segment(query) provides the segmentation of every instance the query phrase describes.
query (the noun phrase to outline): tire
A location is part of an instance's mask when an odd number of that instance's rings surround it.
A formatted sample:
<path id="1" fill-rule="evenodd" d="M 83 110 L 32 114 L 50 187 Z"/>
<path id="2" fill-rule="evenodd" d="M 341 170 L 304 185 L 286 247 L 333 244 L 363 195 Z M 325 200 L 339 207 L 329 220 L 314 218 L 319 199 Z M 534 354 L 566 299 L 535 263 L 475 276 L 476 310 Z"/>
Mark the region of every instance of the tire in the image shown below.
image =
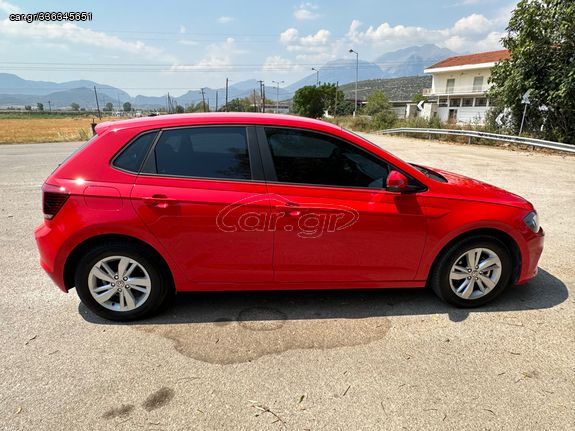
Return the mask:
<path id="1" fill-rule="evenodd" d="M 75 276 L 75 284 L 78 295 L 83 304 L 94 313 L 103 318 L 116 321 L 129 321 L 151 316 L 158 312 L 173 291 L 170 279 L 163 266 L 157 263 L 157 258 L 144 247 L 136 244 L 114 242 L 101 244 L 90 250 L 80 259 Z M 124 275 L 128 275 L 125 281 L 121 274 L 122 270 Z"/>
<path id="2" fill-rule="evenodd" d="M 464 239 L 451 245 L 441 253 L 430 274 L 429 283 L 434 292 L 444 301 L 458 307 L 468 308 L 481 306 L 491 301 L 501 294 L 510 283 L 513 270 L 513 262 L 508 248 L 498 239 L 491 237 L 475 237 Z M 470 260 L 479 263 L 478 268 L 472 266 Z M 483 273 L 482 268 L 489 269 Z"/>

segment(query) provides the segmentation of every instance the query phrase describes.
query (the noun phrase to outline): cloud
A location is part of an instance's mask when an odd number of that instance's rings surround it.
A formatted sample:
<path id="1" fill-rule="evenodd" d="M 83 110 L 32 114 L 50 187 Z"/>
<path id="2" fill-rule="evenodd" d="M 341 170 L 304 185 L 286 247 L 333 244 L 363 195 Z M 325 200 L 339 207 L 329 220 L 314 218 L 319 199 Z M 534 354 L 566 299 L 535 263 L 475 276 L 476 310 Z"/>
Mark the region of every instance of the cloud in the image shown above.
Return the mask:
<path id="1" fill-rule="evenodd" d="M 463 6 L 476 5 L 481 3 L 483 1 L 481 0 L 463 0 L 452 5 L 455 6 Z"/>
<path id="2" fill-rule="evenodd" d="M 298 20 L 312 20 L 317 19 L 320 15 L 316 12 L 315 12 L 318 8 L 318 6 L 312 3 L 307 2 L 299 4 L 301 5 L 295 9 L 294 13 L 294 17 Z"/>
<path id="3" fill-rule="evenodd" d="M 508 20 L 508 9 L 502 9 L 494 18 L 488 18 L 483 15 L 475 13 L 458 19 L 451 27 L 436 29 L 416 26 L 392 25 L 386 22 L 376 26 L 372 25 L 364 29 L 362 23 L 357 20 L 352 20 L 345 38 L 349 44 L 355 45 L 383 46 L 389 50 L 396 49 L 412 45 L 433 44 L 451 49 L 455 51 L 480 51 L 501 49 L 500 40 L 503 34 L 502 32 Z"/>
<path id="4" fill-rule="evenodd" d="M 280 42 L 284 44 L 288 44 L 297 41 L 299 34 L 298 30 L 294 28 L 288 28 L 288 29 L 281 33 L 280 34 Z"/>
<path id="5" fill-rule="evenodd" d="M 0 12 L 3 12 L 7 14 L 16 13 L 22 11 L 19 7 L 4 0 L 0 0 Z"/>
<path id="6" fill-rule="evenodd" d="M 300 38 L 300 43 L 303 45 L 313 46 L 320 45 L 324 45 L 328 43 L 330 36 L 330 32 L 324 29 L 320 29 L 317 33 Z"/>
<path id="7" fill-rule="evenodd" d="M 329 48 L 330 39 L 331 33 L 325 29 L 319 29 L 316 33 L 305 36 L 300 36 L 298 30 L 294 28 L 290 28 L 280 34 L 280 42 L 285 45 L 288 51 L 309 51 L 316 52 L 325 50 Z"/>
<path id="8" fill-rule="evenodd" d="M 177 42 L 183 45 L 190 46 L 198 46 L 200 43 L 198 41 L 186 39 L 182 39 Z"/>
<path id="9" fill-rule="evenodd" d="M 263 65 L 262 70 L 267 72 L 274 71 L 272 72 L 284 73 L 291 72 L 300 68 L 298 65 L 294 65 L 292 61 L 277 55 L 275 55 L 266 58 Z"/>
<path id="10" fill-rule="evenodd" d="M 228 37 L 225 41 L 211 44 L 206 47 L 206 56 L 198 62 L 194 64 L 174 64 L 171 68 L 172 71 L 192 71 L 196 70 L 200 71 L 211 70 L 226 69 L 233 65 L 233 60 L 236 55 L 245 54 L 245 51 L 238 49 L 234 38 Z"/>
<path id="11" fill-rule="evenodd" d="M 235 18 L 230 16 L 220 16 L 217 20 L 218 23 L 223 24 L 227 24 L 232 22 L 235 21 Z"/>
<path id="12" fill-rule="evenodd" d="M 484 33 L 493 27 L 494 22 L 489 20 L 485 16 L 478 14 L 473 14 L 468 16 L 460 19 L 454 24 L 452 31 L 457 34 L 479 34 Z"/>
<path id="13" fill-rule="evenodd" d="M 19 40 L 17 41 L 28 40 L 37 42 L 64 43 L 68 45 L 83 45 L 104 48 L 108 50 L 115 50 L 154 60 L 159 60 L 173 62 L 174 57 L 164 52 L 162 49 L 150 46 L 140 41 L 129 42 L 108 34 L 84 28 L 72 23 L 54 24 L 55 23 L 37 22 L 31 23 L 13 22 L 5 19 L 0 21 L 0 36 L 7 38 L 14 38 Z"/>

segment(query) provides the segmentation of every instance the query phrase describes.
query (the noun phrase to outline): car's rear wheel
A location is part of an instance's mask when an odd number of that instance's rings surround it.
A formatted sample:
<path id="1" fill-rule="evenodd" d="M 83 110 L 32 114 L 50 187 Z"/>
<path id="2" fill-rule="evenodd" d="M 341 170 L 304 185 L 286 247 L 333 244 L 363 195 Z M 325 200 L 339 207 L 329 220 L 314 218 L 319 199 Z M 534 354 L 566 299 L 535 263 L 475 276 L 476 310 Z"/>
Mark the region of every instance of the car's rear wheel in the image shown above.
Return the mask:
<path id="1" fill-rule="evenodd" d="M 509 284 L 513 270 L 511 256 L 506 246 L 496 238 L 486 237 L 467 238 L 452 245 L 443 252 L 434 266 L 430 276 L 430 285 L 437 295 L 447 302 L 460 307 L 473 307 L 482 305 L 496 298 Z"/>
<path id="2" fill-rule="evenodd" d="M 151 315 L 158 311 L 166 299 L 171 289 L 169 281 L 158 264 L 146 248 L 133 244 L 108 243 L 97 246 L 80 259 L 75 276 L 75 285 L 79 296 L 84 305 L 97 315 L 110 320 L 124 321 L 137 319 Z"/>

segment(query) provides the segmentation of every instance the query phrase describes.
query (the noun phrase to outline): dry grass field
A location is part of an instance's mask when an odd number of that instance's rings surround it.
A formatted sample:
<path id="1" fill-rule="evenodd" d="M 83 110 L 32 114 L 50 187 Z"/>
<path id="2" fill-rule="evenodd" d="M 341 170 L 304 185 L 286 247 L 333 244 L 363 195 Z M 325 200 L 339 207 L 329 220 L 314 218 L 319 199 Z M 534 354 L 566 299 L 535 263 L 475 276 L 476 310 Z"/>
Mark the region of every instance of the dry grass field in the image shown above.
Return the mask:
<path id="1" fill-rule="evenodd" d="M 92 117 L 66 117 L 62 118 L 0 118 L 0 144 L 32 143 L 51 142 L 80 141 L 86 141 L 92 134 L 91 125 Z M 120 118 L 114 117 L 97 120 L 97 122 L 113 120 L 117 120 Z"/>

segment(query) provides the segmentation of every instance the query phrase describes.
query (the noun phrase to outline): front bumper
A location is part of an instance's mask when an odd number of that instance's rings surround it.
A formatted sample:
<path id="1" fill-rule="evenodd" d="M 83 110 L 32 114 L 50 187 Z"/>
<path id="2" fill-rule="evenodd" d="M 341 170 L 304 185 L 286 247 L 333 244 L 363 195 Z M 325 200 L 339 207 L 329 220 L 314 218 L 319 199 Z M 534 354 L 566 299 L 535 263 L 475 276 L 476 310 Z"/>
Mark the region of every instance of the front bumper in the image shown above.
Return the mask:
<path id="1" fill-rule="evenodd" d="M 521 255 L 522 261 L 520 274 L 516 284 L 523 284 L 532 279 L 538 274 L 538 263 L 543 250 L 544 240 L 544 231 L 541 227 L 537 234 L 533 234 L 527 239 L 521 251 Z"/>

